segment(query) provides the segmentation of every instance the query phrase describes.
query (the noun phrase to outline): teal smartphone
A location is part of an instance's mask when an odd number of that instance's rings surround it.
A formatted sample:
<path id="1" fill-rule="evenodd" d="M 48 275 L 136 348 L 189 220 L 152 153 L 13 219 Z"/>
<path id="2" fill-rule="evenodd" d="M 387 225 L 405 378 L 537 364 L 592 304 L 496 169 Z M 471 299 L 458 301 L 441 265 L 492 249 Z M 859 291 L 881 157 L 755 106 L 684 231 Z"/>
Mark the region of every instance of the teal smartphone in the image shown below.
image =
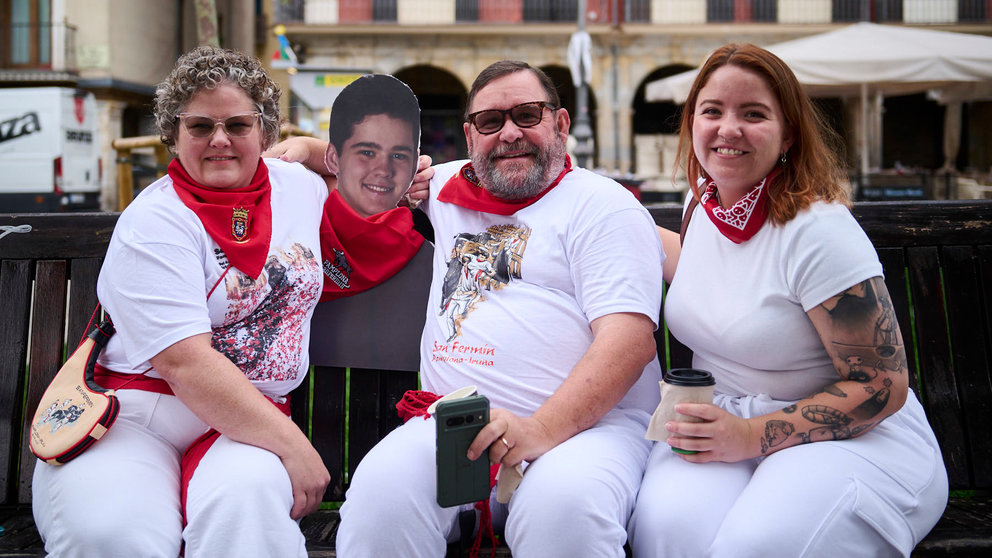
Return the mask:
<path id="1" fill-rule="evenodd" d="M 435 411 L 436 429 L 437 503 L 444 508 L 488 499 L 490 494 L 490 464 L 486 452 L 474 461 L 470 461 L 467 457 L 468 448 L 479 432 L 489 421 L 489 401 L 485 396 L 475 395 L 469 397 L 440 403 Z"/>

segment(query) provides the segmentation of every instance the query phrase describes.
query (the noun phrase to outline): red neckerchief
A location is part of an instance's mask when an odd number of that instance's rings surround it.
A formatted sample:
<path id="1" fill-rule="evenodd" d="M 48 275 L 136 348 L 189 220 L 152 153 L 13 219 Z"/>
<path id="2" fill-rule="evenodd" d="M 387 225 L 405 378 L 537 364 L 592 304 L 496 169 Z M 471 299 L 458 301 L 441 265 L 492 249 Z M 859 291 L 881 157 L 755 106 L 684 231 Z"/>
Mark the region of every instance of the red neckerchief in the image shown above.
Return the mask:
<path id="1" fill-rule="evenodd" d="M 538 201 L 560 183 L 566 174 L 572 170 L 571 161 L 566 154 L 565 167 L 555 180 L 545 189 L 535 196 L 519 200 L 504 200 L 493 195 L 481 186 L 471 163 L 465 165 L 445 183 L 438 196 L 438 201 L 450 203 L 473 210 L 500 215 L 511 215 L 524 208 Z"/>
<path id="2" fill-rule="evenodd" d="M 767 220 L 768 212 L 768 184 L 778 174 L 779 170 L 776 166 L 769 174 L 749 192 L 731 207 L 726 209 L 722 208 L 717 199 L 717 191 L 716 184 L 712 180 L 708 183 L 701 197 L 701 204 L 712 222 L 723 235 L 733 242 L 739 244 L 748 240 L 756 234 Z"/>
<path id="3" fill-rule="evenodd" d="M 333 190 L 325 203 L 320 229 L 322 264 L 324 279 L 321 301 L 331 300 L 360 293 L 390 278 L 405 266 L 419 250 L 424 238 L 414 230 L 411 211 L 405 208 L 392 209 L 365 219 L 346 203 L 338 191 Z"/>
<path id="4" fill-rule="evenodd" d="M 254 279 L 259 276 L 267 259 L 272 235 L 271 192 L 268 169 L 261 159 L 248 187 L 218 190 L 207 188 L 198 184 L 191 178 L 178 159 L 173 159 L 168 168 L 168 174 L 179 197 L 197 216 L 210 236 L 225 254 L 230 264 Z"/>

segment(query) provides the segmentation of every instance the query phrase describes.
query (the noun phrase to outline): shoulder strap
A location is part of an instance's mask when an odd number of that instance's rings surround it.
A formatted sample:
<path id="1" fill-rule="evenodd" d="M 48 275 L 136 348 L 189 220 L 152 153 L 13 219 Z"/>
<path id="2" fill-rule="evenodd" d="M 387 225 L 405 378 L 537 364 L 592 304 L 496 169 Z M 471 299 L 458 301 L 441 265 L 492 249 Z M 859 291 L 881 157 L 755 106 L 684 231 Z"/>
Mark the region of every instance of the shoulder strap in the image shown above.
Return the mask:
<path id="1" fill-rule="evenodd" d="M 697 198 L 693 195 L 683 216 L 680 229 L 680 247 L 683 243 L 690 220 L 695 208 L 699 202 Z"/>

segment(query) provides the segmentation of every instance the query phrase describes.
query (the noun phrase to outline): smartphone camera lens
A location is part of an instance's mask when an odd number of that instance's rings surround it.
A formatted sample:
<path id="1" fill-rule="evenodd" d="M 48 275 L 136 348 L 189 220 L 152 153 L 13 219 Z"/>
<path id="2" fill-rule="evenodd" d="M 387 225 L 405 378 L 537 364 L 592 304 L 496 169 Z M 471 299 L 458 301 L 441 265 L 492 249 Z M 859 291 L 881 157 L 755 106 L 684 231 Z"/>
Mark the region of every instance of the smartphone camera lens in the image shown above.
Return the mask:
<path id="1" fill-rule="evenodd" d="M 468 415 L 467 417 L 466 415 L 465 421 L 470 424 L 474 422 L 475 418 L 473 415 Z"/>

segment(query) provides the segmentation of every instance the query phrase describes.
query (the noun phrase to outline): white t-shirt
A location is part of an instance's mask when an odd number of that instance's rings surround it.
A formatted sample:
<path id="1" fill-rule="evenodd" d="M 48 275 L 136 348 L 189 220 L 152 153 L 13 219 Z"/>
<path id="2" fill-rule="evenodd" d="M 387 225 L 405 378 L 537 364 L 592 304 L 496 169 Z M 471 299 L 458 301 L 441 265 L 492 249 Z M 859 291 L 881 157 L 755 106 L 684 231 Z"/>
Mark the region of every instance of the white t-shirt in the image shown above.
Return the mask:
<path id="1" fill-rule="evenodd" d="M 717 391 L 730 395 L 768 394 L 775 400 L 799 400 L 840 379 L 807 312 L 829 298 L 865 280 L 882 275 L 882 269 L 873 246 L 845 206 L 818 201 L 781 227 L 768 222 L 750 240 L 738 245 L 721 235 L 700 205 L 695 208 L 665 305 L 665 320 L 671 332 L 694 352 L 693 366 L 714 373 Z"/>
<path id="2" fill-rule="evenodd" d="M 198 217 L 178 197 L 167 175 L 146 188 L 119 217 L 98 282 L 98 297 L 114 321 L 116 332 L 99 362 L 109 369 L 124 373 L 140 373 L 150 368 L 149 359 L 175 343 L 197 334 L 212 333 L 212 346 L 232 360 L 261 391 L 271 396 L 283 396 L 301 383 L 307 371 L 310 319 L 321 290 L 319 223 L 328 188 L 320 178 L 299 165 L 266 158 L 271 184 L 272 236 L 268 259 L 260 276 L 255 280 L 233 267 L 218 285 L 228 260 L 203 227 Z M 158 377 L 153 369 L 148 376 Z"/>
<path id="3" fill-rule="evenodd" d="M 485 213 L 436 200 L 441 187 L 466 161 L 438 165 L 430 185 L 430 201 L 421 206 L 428 213 L 435 230 L 434 271 L 421 350 L 423 388 L 441 395 L 472 384 L 495 405 L 525 417 L 533 413 L 559 386 L 589 347 L 593 338 L 590 322 L 609 313 L 630 312 L 645 314 L 657 324 L 660 306 L 662 250 L 652 218 L 633 196 L 614 181 L 582 169 L 572 170 L 558 185 L 537 202 L 508 216 Z M 636 407 L 652 412 L 659 398 L 660 366 L 655 358 L 618 407 Z"/>

